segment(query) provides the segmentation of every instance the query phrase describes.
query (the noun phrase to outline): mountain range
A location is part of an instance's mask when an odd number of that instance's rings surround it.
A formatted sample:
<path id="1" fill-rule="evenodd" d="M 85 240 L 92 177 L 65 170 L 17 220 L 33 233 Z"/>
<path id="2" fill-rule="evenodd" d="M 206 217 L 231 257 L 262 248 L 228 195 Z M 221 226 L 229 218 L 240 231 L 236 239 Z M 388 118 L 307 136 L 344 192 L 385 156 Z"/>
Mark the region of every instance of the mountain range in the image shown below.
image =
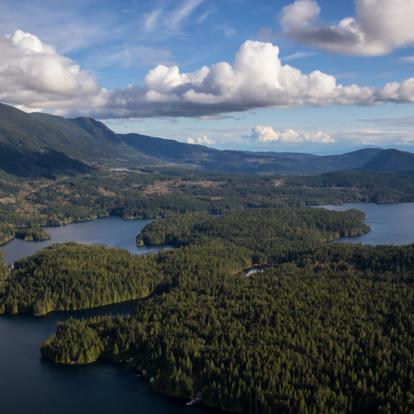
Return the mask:
<path id="1" fill-rule="evenodd" d="M 352 170 L 390 172 L 414 171 L 414 154 L 393 149 L 368 148 L 338 155 L 319 156 L 310 154 L 275 152 L 258 152 L 219 150 L 203 146 L 184 143 L 169 139 L 165 139 L 132 133 L 118 135 L 101 122 L 94 119 L 81 117 L 72 119 L 41 113 L 28 113 L 4 104 L 0 104 L 0 169 L 10 174 L 27 177 L 48 176 L 83 173 L 96 168 L 109 167 L 158 167 L 173 166 L 220 172 L 237 173 L 310 175 L 343 170 Z"/>

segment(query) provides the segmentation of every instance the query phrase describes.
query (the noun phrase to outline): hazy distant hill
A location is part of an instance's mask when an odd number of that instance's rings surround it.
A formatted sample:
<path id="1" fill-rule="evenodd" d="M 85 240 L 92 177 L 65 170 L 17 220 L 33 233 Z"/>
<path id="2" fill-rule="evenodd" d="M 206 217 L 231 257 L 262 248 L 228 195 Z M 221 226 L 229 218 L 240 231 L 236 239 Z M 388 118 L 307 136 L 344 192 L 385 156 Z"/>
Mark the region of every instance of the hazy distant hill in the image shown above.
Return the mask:
<path id="1" fill-rule="evenodd" d="M 414 171 L 414 154 L 393 149 L 389 149 L 387 150 L 383 150 L 361 167 L 361 170 L 366 171 L 396 172 Z"/>
<path id="2" fill-rule="evenodd" d="M 307 175 L 343 170 L 390 171 L 403 171 L 414 170 L 414 154 L 393 150 L 383 150 L 374 148 L 364 149 L 340 155 L 320 156 L 296 153 L 223 151 L 202 146 L 183 143 L 174 140 L 158 138 L 137 134 L 116 134 L 103 123 L 91 118 L 77 118 L 71 119 L 40 113 L 26 113 L 7 105 L 0 104 L 0 169 L 12 174 L 26 176 L 46 176 L 60 174 L 73 174 L 85 172 L 92 168 L 99 168 L 103 166 L 133 166 L 138 167 L 175 165 L 207 170 L 213 172 Z"/>
<path id="3" fill-rule="evenodd" d="M 316 174 L 333 171 L 355 169 L 361 168 L 366 163 L 383 150 L 370 148 L 339 155 L 319 156 L 309 154 L 293 153 L 231 151 L 227 150 L 222 151 L 199 145 L 186 144 L 175 141 L 135 134 L 118 135 L 126 143 L 141 153 L 167 161 L 182 164 L 193 165 L 210 170 L 217 171 L 240 173 L 267 173 L 290 174 Z"/>

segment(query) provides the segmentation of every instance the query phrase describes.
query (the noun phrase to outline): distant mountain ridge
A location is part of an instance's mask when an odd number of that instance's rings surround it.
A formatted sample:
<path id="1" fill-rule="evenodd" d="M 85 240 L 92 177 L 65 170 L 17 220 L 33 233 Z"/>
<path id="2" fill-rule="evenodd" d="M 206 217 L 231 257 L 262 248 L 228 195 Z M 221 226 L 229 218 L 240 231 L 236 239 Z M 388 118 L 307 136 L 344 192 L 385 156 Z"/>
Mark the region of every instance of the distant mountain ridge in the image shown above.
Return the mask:
<path id="1" fill-rule="evenodd" d="M 362 166 L 360 170 L 367 171 L 394 172 L 401 172 L 414 171 L 414 154 L 407 152 L 400 151 L 395 149 L 388 149 L 382 151 L 376 155 Z"/>
<path id="2" fill-rule="evenodd" d="M 132 133 L 126 134 L 116 134 L 103 123 L 92 118 L 79 117 L 70 119 L 42 113 L 26 113 L 8 105 L 0 104 L 0 169 L 12 174 L 23 176 L 47 176 L 59 174 L 78 174 L 106 166 L 129 167 L 148 167 L 177 166 L 226 173 L 301 175 L 309 175 L 344 170 L 377 171 L 389 172 L 414 171 L 414 154 L 396 150 L 384 150 L 377 148 L 368 148 L 338 155 L 321 156 L 296 153 L 258 152 L 219 150 L 199 145 L 194 145 L 171 140 Z"/>

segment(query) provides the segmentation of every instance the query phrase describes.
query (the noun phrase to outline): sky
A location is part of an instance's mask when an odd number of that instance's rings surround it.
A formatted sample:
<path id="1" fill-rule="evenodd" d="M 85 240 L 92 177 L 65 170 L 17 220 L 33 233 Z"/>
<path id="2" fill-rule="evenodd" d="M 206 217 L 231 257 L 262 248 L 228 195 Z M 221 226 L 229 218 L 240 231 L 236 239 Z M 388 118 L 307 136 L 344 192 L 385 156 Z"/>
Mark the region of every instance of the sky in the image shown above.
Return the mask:
<path id="1" fill-rule="evenodd" d="M 318 153 L 333 153 L 369 146 L 393 147 L 414 150 L 414 0 L 118 0 L 0 0 L 0 101 L 29 112 L 40 111 L 66 116 L 91 116 L 103 121 L 116 132 L 133 132 L 225 149 L 241 149 L 259 151 L 294 151 Z"/>

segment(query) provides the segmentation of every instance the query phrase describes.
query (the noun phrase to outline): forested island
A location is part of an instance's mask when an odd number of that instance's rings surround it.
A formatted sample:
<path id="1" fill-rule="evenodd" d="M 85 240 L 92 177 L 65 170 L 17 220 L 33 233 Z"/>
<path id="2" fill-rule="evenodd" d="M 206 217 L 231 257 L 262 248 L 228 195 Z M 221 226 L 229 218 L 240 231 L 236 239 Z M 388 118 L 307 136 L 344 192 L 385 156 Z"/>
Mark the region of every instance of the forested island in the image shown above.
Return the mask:
<path id="1" fill-rule="evenodd" d="M 398 247 L 375 247 L 329 243 L 339 237 L 363 234 L 368 230 L 362 213 L 354 210 L 343 213 L 307 208 L 258 208 L 212 216 L 202 212 L 179 214 L 153 221 L 136 241 L 147 244 L 171 243 L 175 249 L 144 257 L 134 257 L 123 251 L 93 246 L 80 246 L 72 243 L 51 247 L 18 263 L 10 274 L 6 272 L 1 302 L 6 312 L 45 313 L 54 309 L 77 309 L 142 296 L 133 313 L 125 317 L 102 317 L 86 320 L 71 320 L 58 326 L 56 333 L 43 344 L 41 353 L 44 358 L 62 364 L 86 364 L 102 358 L 126 365 L 138 374 L 143 374 L 155 389 L 173 396 L 196 400 L 203 404 L 235 412 L 287 413 L 356 412 L 410 413 L 414 408 L 413 311 L 414 295 L 412 272 L 414 264 L 414 246 Z M 254 264 L 273 265 L 264 271 L 246 277 L 242 270 Z"/>
<path id="2" fill-rule="evenodd" d="M 50 236 L 44 229 L 40 228 L 29 228 L 27 229 L 17 230 L 15 237 L 23 240 L 24 241 L 42 241 L 49 240 Z"/>
<path id="3" fill-rule="evenodd" d="M 0 298 L 0 313 L 27 313 L 37 315 L 43 315 L 53 311 L 86 309 L 145 297 L 157 290 L 163 279 L 157 267 L 155 256 L 138 257 L 120 249 L 113 249 L 102 246 L 89 246 L 72 243 L 54 245 L 44 249 L 40 253 L 17 262 L 3 288 Z"/>
<path id="4" fill-rule="evenodd" d="M 122 169 L 114 171 L 102 169 L 74 176 L 62 176 L 57 179 L 35 178 L 29 180 L 7 174 L 0 171 L 0 245 L 22 234 L 22 229 L 39 229 L 43 226 L 53 226 L 111 216 L 119 216 L 125 219 L 151 219 L 189 212 L 205 212 L 211 214 L 223 214 L 230 211 L 252 208 L 338 204 L 346 202 L 367 202 L 390 203 L 414 201 L 414 173 L 398 173 L 338 172 L 309 177 L 277 176 L 252 176 L 204 172 L 163 167 L 159 168 Z"/>

